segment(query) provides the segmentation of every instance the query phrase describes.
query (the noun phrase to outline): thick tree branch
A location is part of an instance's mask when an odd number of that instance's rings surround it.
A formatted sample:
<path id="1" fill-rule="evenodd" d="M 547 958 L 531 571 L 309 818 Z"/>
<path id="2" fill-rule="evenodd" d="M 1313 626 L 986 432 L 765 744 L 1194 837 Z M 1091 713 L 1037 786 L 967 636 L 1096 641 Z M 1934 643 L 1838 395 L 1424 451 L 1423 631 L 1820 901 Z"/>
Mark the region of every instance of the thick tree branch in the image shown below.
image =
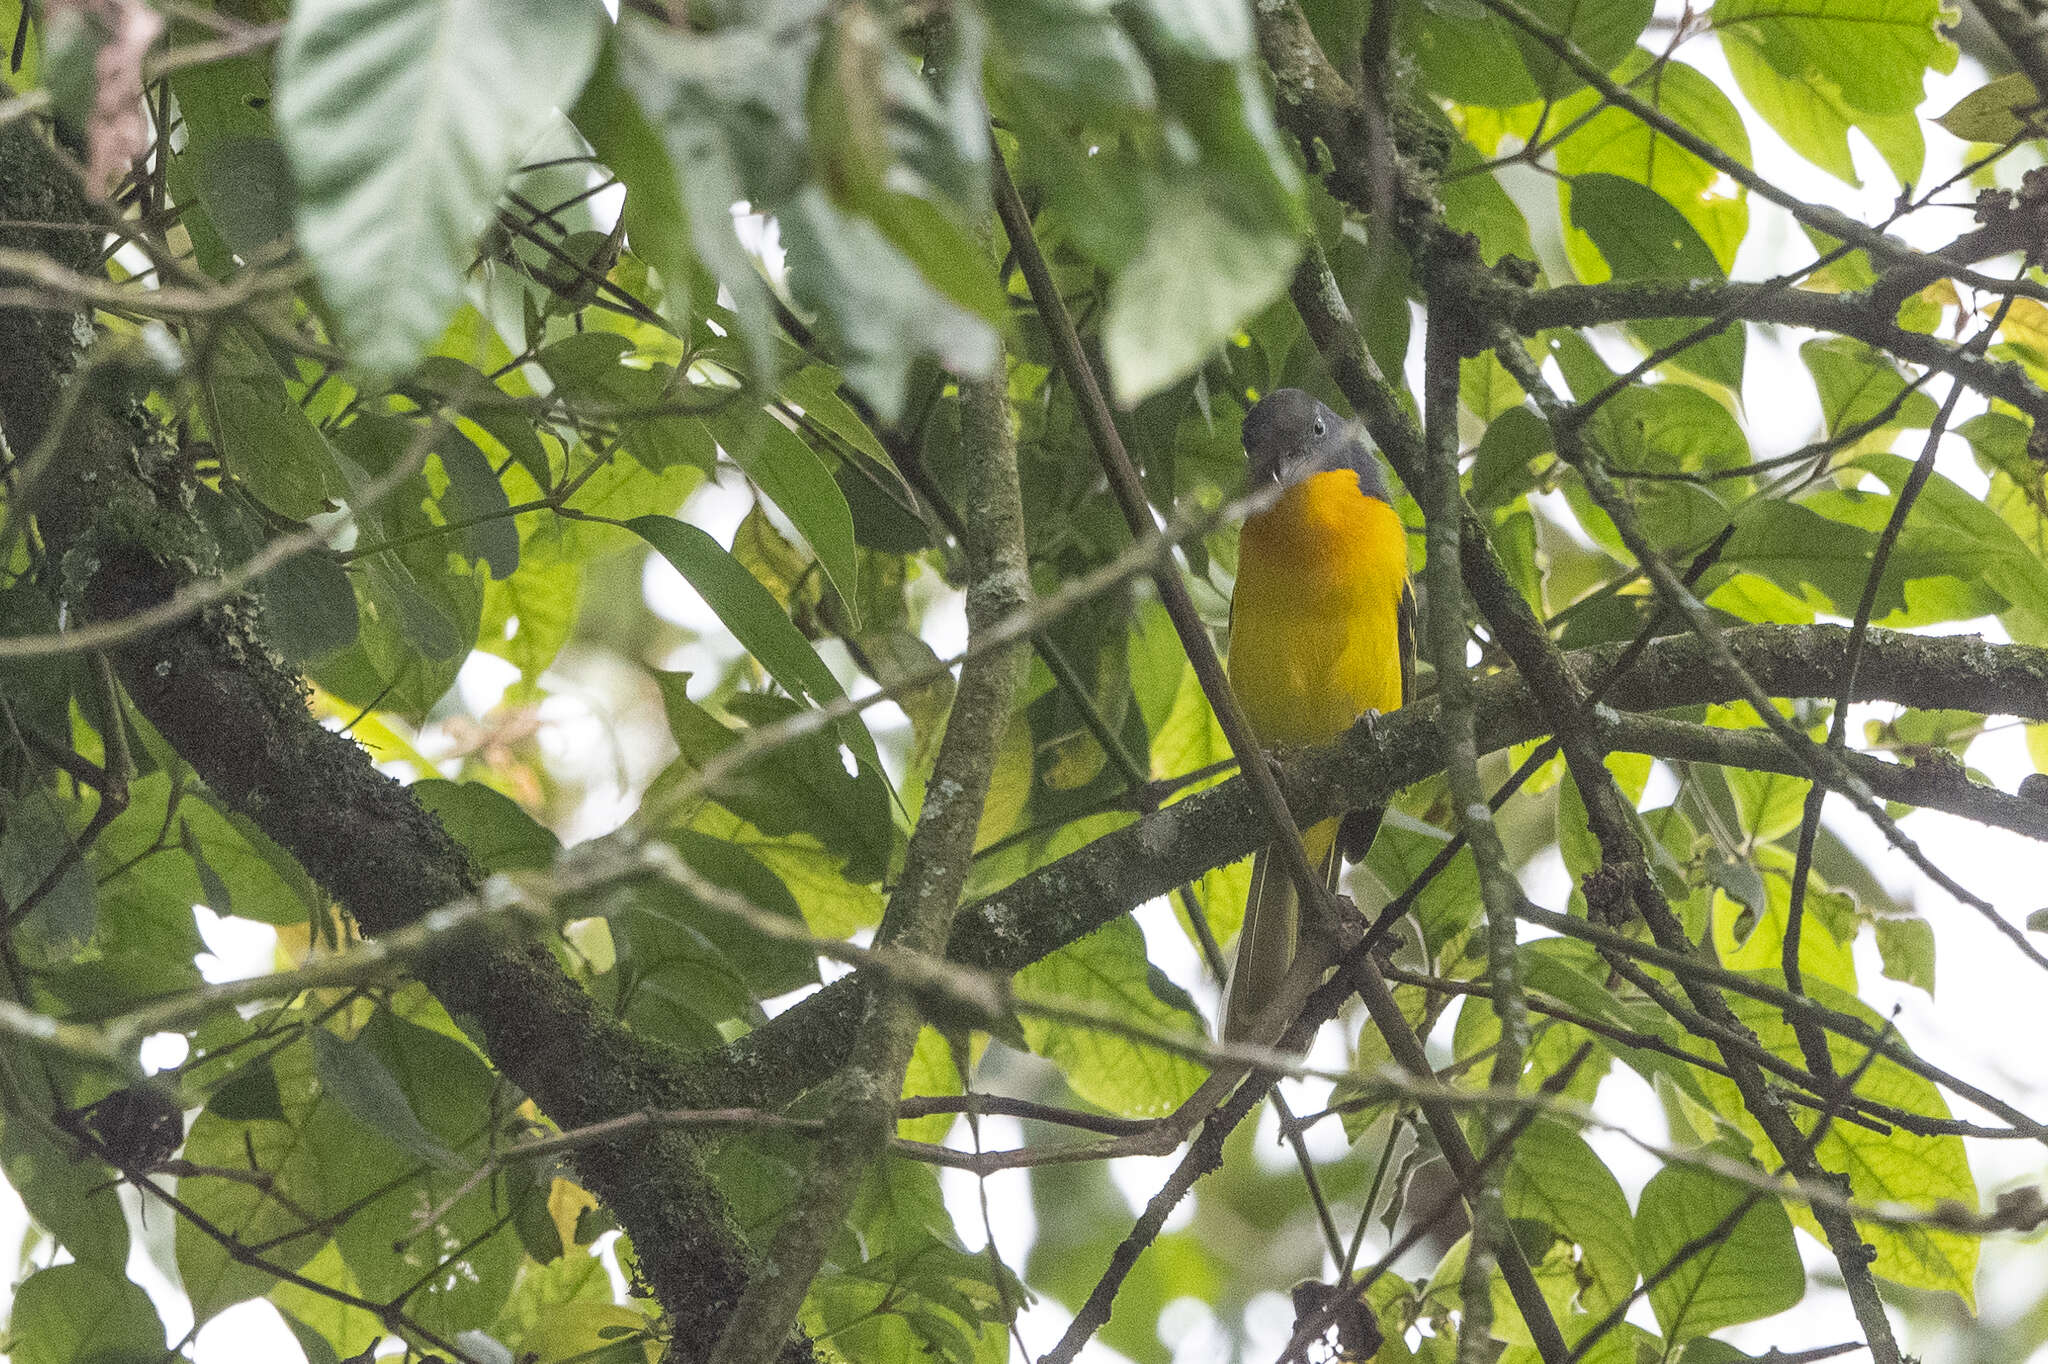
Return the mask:
<path id="1" fill-rule="evenodd" d="M 1520 332 L 1528 335 L 1553 327 L 1573 327 L 1661 318 L 1721 317 L 1802 327 L 1857 338 L 1911 363 L 1950 373 L 1984 394 L 2006 400 L 2039 419 L 2048 413 L 2048 396 L 2016 364 L 1985 358 L 1980 354 L 1898 326 L 1890 314 L 1864 294 L 1837 294 L 1786 288 L 1775 282 L 1751 283 L 1646 281 L 1592 285 L 1565 285 L 1534 291 L 1500 283 L 1486 289 L 1487 306 Z"/>
<path id="2" fill-rule="evenodd" d="M 965 909 L 948 944 L 948 955 L 979 968 L 1018 970 L 1201 873 L 1250 854 L 1267 836 L 1250 792 L 1235 778 L 1119 829 Z M 1929 637 L 1872 631 L 1853 699 L 2048 720 L 2048 651 L 1960 636 Z M 858 971 L 810 997 L 704 1062 L 703 1106 L 784 1102 L 832 1074 L 844 1062 L 847 1040 L 864 1004 L 867 983 Z M 1287 768 L 1285 786 L 1298 820 L 1312 822 L 1349 808 L 1384 803 L 1403 788 L 1440 770 L 1436 706 L 1428 700 L 1353 732 L 1337 745 L 1303 754 Z M 1840 688 L 1849 637 L 1845 627 L 1759 627 L 1728 631 L 1724 641 L 1741 666 L 1771 695 L 1832 698 Z M 1606 696 L 1609 706 L 1626 711 L 1655 711 L 1731 701 L 1739 694 L 1693 636 L 1655 640 Z M 1475 741 L 1483 753 L 1547 734 L 1545 717 L 1519 676 L 1504 673 L 1474 682 Z M 1582 679 L 1598 678 L 1622 650 L 1617 646 L 1565 654 L 1566 668 Z"/>

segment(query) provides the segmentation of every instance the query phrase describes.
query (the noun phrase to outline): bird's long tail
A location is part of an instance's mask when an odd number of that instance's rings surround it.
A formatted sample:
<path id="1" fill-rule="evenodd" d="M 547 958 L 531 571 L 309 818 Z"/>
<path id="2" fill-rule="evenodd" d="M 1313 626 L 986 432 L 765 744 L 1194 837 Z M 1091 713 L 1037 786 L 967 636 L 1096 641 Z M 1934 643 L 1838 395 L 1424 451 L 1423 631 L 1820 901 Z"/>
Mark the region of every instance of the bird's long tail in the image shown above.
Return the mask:
<path id="1" fill-rule="evenodd" d="M 1247 905 L 1223 1014 L 1222 1037 L 1227 1042 L 1255 1041 L 1263 1008 L 1276 997 L 1294 960 L 1301 935 L 1301 915 L 1297 889 L 1270 846 L 1256 853 Z M 1341 869 L 1340 842 L 1347 851 L 1353 844 L 1355 814 L 1342 821 L 1331 819 L 1304 831 L 1303 840 L 1311 865 L 1321 867 L 1326 885 L 1334 889 Z M 1378 821 L 1376 813 L 1364 835 L 1367 844 Z M 1345 826 L 1340 840 L 1340 822 Z"/>

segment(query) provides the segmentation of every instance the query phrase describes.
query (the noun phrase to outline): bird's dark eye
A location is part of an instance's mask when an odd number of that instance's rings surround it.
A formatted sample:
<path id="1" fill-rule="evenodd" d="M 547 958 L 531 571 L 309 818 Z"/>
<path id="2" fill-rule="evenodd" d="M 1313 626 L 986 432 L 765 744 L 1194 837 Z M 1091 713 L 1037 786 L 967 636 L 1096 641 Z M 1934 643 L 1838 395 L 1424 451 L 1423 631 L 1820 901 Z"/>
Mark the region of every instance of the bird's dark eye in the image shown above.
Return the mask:
<path id="1" fill-rule="evenodd" d="M 1325 423 L 1321 417 L 1317 417 L 1313 423 L 1313 434 L 1317 437 L 1322 437 L 1325 433 Z"/>

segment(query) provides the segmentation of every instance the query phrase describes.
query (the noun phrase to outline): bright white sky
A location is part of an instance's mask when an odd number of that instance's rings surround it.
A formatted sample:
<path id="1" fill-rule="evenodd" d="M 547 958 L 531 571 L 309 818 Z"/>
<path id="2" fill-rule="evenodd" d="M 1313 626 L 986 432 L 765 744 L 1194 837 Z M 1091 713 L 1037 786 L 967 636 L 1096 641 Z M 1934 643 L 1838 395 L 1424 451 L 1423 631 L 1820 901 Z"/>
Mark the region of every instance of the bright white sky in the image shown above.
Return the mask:
<path id="1" fill-rule="evenodd" d="M 1925 886 L 1862 820 L 1831 805 L 1831 826 L 1868 858 L 1897 895 L 1913 894 L 1937 928 L 1937 998 L 1884 979 L 1866 934 L 1857 959 L 1866 999 L 1881 1012 L 1898 1004 L 1900 1033 L 1921 1053 L 2040 1114 L 2048 1112 L 2048 1059 L 2038 1046 L 2013 1043 L 2048 1035 L 2048 995 L 2038 974 L 1966 907 Z M 581 668 L 572 685 L 544 705 L 542 742 L 549 758 L 589 781 L 592 795 L 570 835 L 590 837 L 617 825 L 650 772 L 644 746 L 618 743 L 618 734 L 658 723 L 658 716 L 615 711 L 631 690 Z M 1932 812 L 1910 819 L 1906 827 L 1945 868 L 2016 921 L 2042 904 L 2039 848 L 2026 840 Z M 1819 409 L 1795 350 L 1805 334 L 1768 335 L 1752 327 L 1744 396 L 1750 434 L 1758 457 L 1796 448 L 1818 430 Z M 1888 212 L 1898 188 L 1871 148 L 1854 138 L 1864 189 L 1842 185 L 1798 157 L 1745 108 L 1758 172 L 1870 222 Z M 257 1301 L 226 1312 L 198 1335 L 198 1364 L 301 1360 L 297 1345 L 268 1305 Z M 737 650 L 700 599 L 664 564 L 653 558 L 644 579 L 654 610 L 705 637 L 666 662 L 713 677 Z M 1802 1349 L 1857 1337 L 1840 1291 L 1815 1287 L 1795 1312 L 1726 1334 L 1747 1350 Z M 1989 1246 L 1979 1287 L 1984 1315 L 1997 1321 L 2032 1305 L 2043 1280 L 2041 1255 L 2029 1246 Z M 174 1342 L 191 1321 L 170 1267 L 168 1215 L 154 1208 L 138 1232 L 130 1274 L 152 1292 Z M 1811 252 L 1789 215 L 1752 198 L 1751 226 L 1734 274 L 1752 279 L 1773 274 Z M 213 958 L 204 963 L 212 980 L 270 970 L 274 935 L 267 927 L 201 913 Z M 999 1248 L 1013 1267 L 1022 1265 L 1036 1230 L 1025 1178 L 1015 1173 L 991 1179 L 988 1190 Z M 1216 992 L 1163 904 L 1138 911 L 1156 962 L 1211 1006 Z M 1205 1305 L 1186 1299 L 1161 1318 L 1178 1364 L 1201 1364 L 1222 1354 L 1221 1328 Z M 1981 1190 L 2042 1178 L 2043 1154 L 2030 1143 L 1978 1143 L 1970 1153 Z M 1967 760 L 2008 791 L 2032 768 L 2017 728 L 1979 738 Z M 1601 1109 L 1643 1131 L 1662 1132 L 1660 1111 L 1648 1088 L 1618 1067 L 1602 1091 Z M 1247 1318 L 1253 1361 L 1274 1359 L 1292 1327 L 1292 1307 L 1278 1291 L 1255 1300 Z M 1556 266 L 1555 182 L 1531 172 L 1510 178 L 1549 261 Z M 738 488 L 710 486 L 691 503 L 690 518 L 726 540 L 749 504 Z M 1608 1133 L 1588 1136 L 1634 1196 L 1656 1166 L 1638 1148 Z M 506 683 L 497 661 L 480 655 L 462 677 L 460 697 L 473 716 L 489 710 Z M 1137 1212 L 1172 1169 L 1173 1159 L 1118 1161 L 1112 1172 Z M 927 614 L 926 636 L 943 657 L 965 642 L 964 614 L 956 597 L 938 597 Z M 983 1240 L 974 1180 L 946 1170 L 947 1200 L 970 1247 Z M 1065 1309 L 1043 1300 L 1023 1318 L 1022 1332 L 1034 1359 L 1055 1341 L 1069 1320 Z M 1928 109 L 1940 113 L 1983 80 L 1967 57 L 1955 75 L 1931 79 Z M 1920 244 L 1939 245 L 1967 226 L 1967 214 L 1927 214 L 1899 229 Z M 1964 442 L 1951 438 L 1941 453 L 1940 471 L 1975 492 L 1984 485 Z M 1528 890 L 1542 903 L 1561 906 L 1567 886 L 1554 855 L 1527 875 Z M 1725 88 L 1733 88 L 1716 42 L 1693 39 L 1678 54 Z M 1930 126 L 1927 180 L 1960 166 L 1962 145 Z M 18 1199 L 0 1183 L 0 1246 L 19 1244 L 28 1224 Z M 1909 1328 L 1908 1348 L 1935 1364 L 1964 1357 L 1935 1331 Z M 988 1146 L 1017 1145 L 1023 1134 L 1012 1120 L 984 1122 Z M 1341 1131 L 1327 1123 L 1313 1133 L 1312 1148 L 1325 1160 L 1341 1154 Z M 1285 1166 L 1269 1111 L 1263 1120 L 1260 1158 Z M 1321 1108 L 1324 1088 L 1303 1083 L 1292 1096 L 1297 1113 Z M 1327 1030 L 1314 1059 L 1342 1065 L 1343 1042 Z M 893 704 L 868 712 L 879 731 L 905 723 Z M 1826 1253 L 1801 1234 L 1810 1265 L 1826 1266 Z M 1083 1359 L 1108 1364 L 1122 1357 L 1096 1344 Z M 1676 18 L 1677 6 L 1660 0 L 1659 14 Z"/>

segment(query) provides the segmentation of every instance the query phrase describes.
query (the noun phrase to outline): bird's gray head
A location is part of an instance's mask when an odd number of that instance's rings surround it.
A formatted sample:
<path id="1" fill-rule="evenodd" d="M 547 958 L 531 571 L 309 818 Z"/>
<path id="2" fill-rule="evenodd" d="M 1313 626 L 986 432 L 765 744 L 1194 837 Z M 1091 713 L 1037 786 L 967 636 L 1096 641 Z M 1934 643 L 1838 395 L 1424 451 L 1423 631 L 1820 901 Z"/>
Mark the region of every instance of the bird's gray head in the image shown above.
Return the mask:
<path id="1" fill-rule="evenodd" d="M 1343 470 L 1355 471 L 1364 494 L 1385 501 L 1391 501 L 1383 468 L 1367 446 L 1357 425 L 1341 417 L 1308 392 L 1289 388 L 1269 392 L 1247 413 L 1242 426 L 1242 440 L 1248 456 L 1248 490 L 1253 491 L 1273 483 L 1287 488 L 1315 474 Z"/>

